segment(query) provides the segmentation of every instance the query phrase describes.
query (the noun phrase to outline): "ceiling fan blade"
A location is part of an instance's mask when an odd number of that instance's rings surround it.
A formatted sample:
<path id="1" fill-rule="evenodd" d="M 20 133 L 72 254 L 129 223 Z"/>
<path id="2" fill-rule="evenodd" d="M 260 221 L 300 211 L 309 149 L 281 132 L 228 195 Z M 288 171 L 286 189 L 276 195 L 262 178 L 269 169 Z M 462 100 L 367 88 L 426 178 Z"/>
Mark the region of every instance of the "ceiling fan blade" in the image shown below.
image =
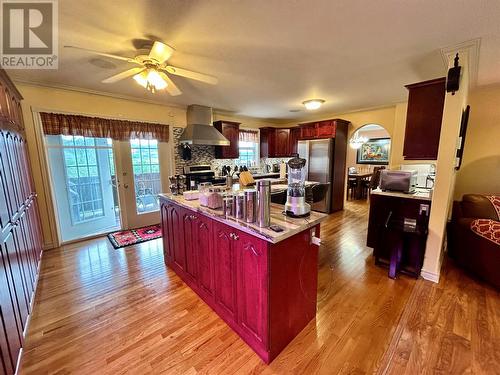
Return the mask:
<path id="1" fill-rule="evenodd" d="M 188 70 L 171 66 L 167 66 L 164 68 L 168 73 L 172 74 L 192 79 L 200 81 L 206 83 L 214 85 L 218 83 L 218 79 L 215 77 L 208 75 Z"/>
<path id="2" fill-rule="evenodd" d="M 137 67 L 122 72 L 112 76 L 103 80 L 102 79 L 102 83 L 113 83 L 129 77 L 139 73 L 143 71 L 146 68 L 141 67 Z"/>
<path id="3" fill-rule="evenodd" d="M 168 75 L 163 72 L 159 72 L 159 73 L 163 79 L 167 82 L 167 87 L 165 88 L 168 93 L 172 96 L 177 96 L 182 94 L 182 92 L 180 90 L 174 83 L 170 78 Z"/>
<path id="4" fill-rule="evenodd" d="M 161 42 L 157 41 L 155 41 L 153 45 L 149 54 L 149 58 L 153 59 L 159 62 L 160 64 L 168 60 L 171 56 L 174 51 L 175 50 L 171 47 Z"/>
<path id="5" fill-rule="evenodd" d="M 126 57 L 112 54 L 102 52 L 85 48 L 81 47 L 73 46 L 64 46 L 64 48 L 68 48 L 80 50 L 98 55 L 107 57 L 124 61 L 131 63 L 142 64 L 133 58 Z"/>

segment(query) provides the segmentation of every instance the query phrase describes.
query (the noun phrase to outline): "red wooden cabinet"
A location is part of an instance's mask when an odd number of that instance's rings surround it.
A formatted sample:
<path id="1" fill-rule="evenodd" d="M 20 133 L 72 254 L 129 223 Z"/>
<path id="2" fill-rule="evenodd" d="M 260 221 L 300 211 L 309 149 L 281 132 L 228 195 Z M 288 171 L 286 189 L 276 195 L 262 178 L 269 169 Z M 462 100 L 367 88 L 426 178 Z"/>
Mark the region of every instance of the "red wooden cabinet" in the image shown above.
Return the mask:
<path id="1" fill-rule="evenodd" d="M 334 120 L 324 120 L 326 121 L 322 121 L 318 122 L 317 127 L 317 137 L 320 138 L 331 138 L 335 137 L 335 131 L 336 129 Z"/>
<path id="2" fill-rule="evenodd" d="M 294 127 L 290 129 L 289 144 L 289 155 L 292 156 L 298 152 L 298 142 L 301 137 L 301 129 L 298 127 Z"/>
<path id="3" fill-rule="evenodd" d="M 409 91 L 403 155 L 406 160 L 436 160 L 439 146 L 440 135 L 445 96 L 445 88 L 446 80 L 445 77 L 405 86 Z"/>
<path id="4" fill-rule="evenodd" d="M 274 157 L 288 157 L 289 155 L 289 139 L 290 129 L 286 128 L 277 128 L 275 131 L 276 146 L 275 153 Z"/>
<path id="5" fill-rule="evenodd" d="M 244 232 L 214 218 L 193 210 L 182 207 L 172 200 L 161 197 L 162 217 L 168 223 L 162 223 L 163 236 L 171 239 L 167 246 L 175 246 L 165 252 L 166 263 L 245 341 L 268 364 L 307 324 L 314 316 L 316 309 L 317 281 L 317 246 L 310 243 L 310 232 L 306 230 L 277 244 L 272 244 L 265 240 Z M 186 268 L 179 267 L 173 257 L 167 258 L 168 253 L 177 254 L 176 246 L 186 253 L 192 252 L 192 256 L 186 255 Z M 195 259 L 195 272 L 189 270 L 190 258 Z M 191 239 L 181 244 L 178 238 L 186 239 L 189 232 Z M 315 229 L 319 234 L 319 226 Z"/>
<path id="6" fill-rule="evenodd" d="M 239 127 L 240 123 L 220 120 L 213 123 L 214 127 L 226 137 L 230 142 L 230 146 L 215 146 L 215 157 L 218 159 L 222 159 L 239 158 Z"/>
<path id="7" fill-rule="evenodd" d="M 22 337 L 28 321 L 37 281 L 38 267 L 42 251 L 42 242 L 39 218 L 27 154 L 23 122 L 20 103 L 22 98 L 4 71 L 0 69 L 0 234 L 0 322 L 0 373 L 14 374 L 20 350 L 23 342 Z"/>
<path id="8" fill-rule="evenodd" d="M 236 269 L 232 271 L 237 275 L 237 302 L 238 320 L 239 324 L 246 332 L 250 338 L 254 340 L 264 348 L 268 348 L 268 330 L 266 326 L 268 319 L 268 263 L 267 244 L 262 241 L 257 240 L 252 236 L 238 231 L 233 239 L 236 256 Z"/>
<path id="9" fill-rule="evenodd" d="M 286 157 L 290 156 L 290 128 L 279 128 L 267 127 L 265 128 L 260 128 L 260 157 Z"/>
<path id="10" fill-rule="evenodd" d="M 213 242 L 214 246 L 215 278 L 215 303 L 221 308 L 233 319 L 236 320 L 237 316 L 236 287 L 235 258 L 235 244 L 233 239 L 234 233 L 234 229 L 226 225 L 216 222 L 214 226 Z"/>
<path id="11" fill-rule="evenodd" d="M 306 124 L 300 125 L 301 133 L 301 139 L 312 139 L 317 138 L 317 128 L 316 123 L 310 123 Z"/>
<path id="12" fill-rule="evenodd" d="M 195 215 L 195 219 L 193 220 L 194 238 L 196 245 L 196 254 L 198 270 L 197 274 L 199 287 L 202 292 L 211 297 L 213 297 L 215 288 L 214 285 L 214 275 L 215 259 L 213 254 L 212 239 L 212 221 L 203 215 Z"/>

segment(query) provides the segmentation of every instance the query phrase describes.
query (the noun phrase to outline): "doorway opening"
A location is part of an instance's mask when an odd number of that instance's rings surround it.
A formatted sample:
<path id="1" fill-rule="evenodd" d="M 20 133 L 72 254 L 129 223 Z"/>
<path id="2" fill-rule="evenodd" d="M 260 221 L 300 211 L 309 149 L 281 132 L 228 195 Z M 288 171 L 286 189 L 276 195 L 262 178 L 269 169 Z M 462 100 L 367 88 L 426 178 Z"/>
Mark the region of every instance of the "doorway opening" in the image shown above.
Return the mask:
<path id="1" fill-rule="evenodd" d="M 109 138 L 99 138 L 80 136 L 46 135 L 45 138 L 59 237 L 61 243 L 79 240 L 115 231 L 141 227 L 160 223 L 160 219 L 158 194 L 162 192 L 161 160 L 165 160 L 168 147 L 154 139 L 132 139 L 128 141 L 114 141 Z"/>
<path id="2" fill-rule="evenodd" d="M 121 228 L 119 202 L 117 188 L 117 180 L 111 139 L 79 136 L 53 135 L 46 135 L 46 144 L 60 232 L 61 240 L 66 242 L 107 232 Z"/>

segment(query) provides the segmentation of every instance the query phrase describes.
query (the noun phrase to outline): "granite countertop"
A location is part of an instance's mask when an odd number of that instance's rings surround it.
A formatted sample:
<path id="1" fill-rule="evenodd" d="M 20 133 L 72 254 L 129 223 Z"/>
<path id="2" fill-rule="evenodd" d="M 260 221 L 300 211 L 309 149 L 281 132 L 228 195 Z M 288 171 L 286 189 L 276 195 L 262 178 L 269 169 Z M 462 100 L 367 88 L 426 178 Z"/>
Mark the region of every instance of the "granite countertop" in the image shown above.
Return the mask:
<path id="1" fill-rule="evenodd" d="M 277 243 L 286 239 L 296 234 L 315 226 L 327 218 L 326 214 L 312 211 L 309 217 L 303 218 L 292 218 L 288 217 L 283 214 L 284 206 L 271 203 L 271 225 L 278 225 L 285 230 L 281 232 L 275 232 L 267 228 L 260 228 L 257 223 L 250 223 L 237 219 L 231 217 L 227 218 L 223 215 L 222 210 L 214 210 L 201 206 L 198 200 L 185 200 L 182 196 L 162 193 L 159 197 L 174 202 L 183 207 L 201 213 L 214 219 L 215 220 L 262 239 L 272 243 Z"/>
<path id="2" fill-rule="evenodd" d="M 416 193 L 407 193 L 391 191 L 383 191 L 379 189 L 375 189 L 371 191 L 371 194 L 375 194 L 389 196 L 399 197 L 409 199 L 416 199 L 432 201 L 432 190 L 428 189 L 421 189 L 417 188 L 415 192 Z"/>

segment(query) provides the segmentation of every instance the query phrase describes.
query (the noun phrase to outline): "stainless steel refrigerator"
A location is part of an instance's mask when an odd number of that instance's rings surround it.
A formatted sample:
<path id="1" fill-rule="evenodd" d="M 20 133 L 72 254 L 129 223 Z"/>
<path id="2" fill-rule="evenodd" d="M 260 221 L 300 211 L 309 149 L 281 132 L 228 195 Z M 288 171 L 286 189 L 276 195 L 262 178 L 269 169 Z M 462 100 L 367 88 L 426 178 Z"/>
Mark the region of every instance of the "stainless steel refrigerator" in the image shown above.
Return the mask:
<path id="1" fill-rule="evenodd" d="M 323 200 L 312 204 L 312 210 L 328 213 L 331 213 L 331 203 L 333 179 L 333 175 L 334 139 L 320 139 L 316 140 L 298 141 L 298 152 L 300 157 L 307 160 L 306 165 L 306 180 L 311 181 L 318 182 L 322 184 L 328 184 L 328 188 Z"/>

